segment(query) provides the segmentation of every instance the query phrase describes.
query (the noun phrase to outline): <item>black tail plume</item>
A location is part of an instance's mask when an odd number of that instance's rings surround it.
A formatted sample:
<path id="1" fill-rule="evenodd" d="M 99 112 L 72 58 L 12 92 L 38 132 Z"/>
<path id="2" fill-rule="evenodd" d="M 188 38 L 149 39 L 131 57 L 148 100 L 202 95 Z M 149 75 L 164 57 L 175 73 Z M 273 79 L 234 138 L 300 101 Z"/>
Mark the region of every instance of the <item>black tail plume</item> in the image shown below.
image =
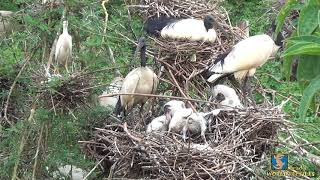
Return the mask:
<path id="1" fill-rule="evenodd" d="M 115 107 L 114 113 L 118 116 L 121 116 L 121 114 L 123 111 L 123 107 L 121 105 L 121 100 L 119 95 L 117 103 Z"/>
<path id="2" fill-rule="evenodd" d="M 147 20 L 144 28 L 146 32 L 150 35 L 152 35 L 159 36 L 162 29 L 169 24 L 176 22 L 178 20 L 175 18 L 163 16 L 159 16 L 161 17 L 152 17 Z"/>
<path id="3" fill-rule="evenodd" d="M 226 57 L 230 52 L 230 51 L 225 52 L 227 53 L 219 54 L 217 57 L 214 61 L 213 64 L 209 65 L 201 74 L 203 77 L 203 78 L 207 79 L 212 75 L 216 73 L 210 71 L 209 68 L 214 65 L 218 63 L 219 62 L 221 62 L 222 66 L 224 64 L 224 60 Z M 222 80 L 224 77 L 226 76 L 222 76 Z"/>

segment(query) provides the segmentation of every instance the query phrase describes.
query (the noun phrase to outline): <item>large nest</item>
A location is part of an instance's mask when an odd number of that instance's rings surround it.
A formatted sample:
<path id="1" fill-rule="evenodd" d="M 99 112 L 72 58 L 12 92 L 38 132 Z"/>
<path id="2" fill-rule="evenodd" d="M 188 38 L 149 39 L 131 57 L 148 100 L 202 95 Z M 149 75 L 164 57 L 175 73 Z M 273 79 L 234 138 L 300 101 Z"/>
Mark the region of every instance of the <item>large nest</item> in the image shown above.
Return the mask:
<path id="1" fill-rule="evenodd" d="M 200 75 L 214 60 L 219 55 L 228 52 L 234 44 L 245 37 L 244 31 L 237 27 L 233 27 L 230 23 L 230 20 L 226 11 L 222 7 L 220 10 L 217 2 L 209 2 L 206 0 L 198 0 L 194 1 L 188 0 L 144 0 L 138 5 L 131 5 L 132 9 L 139 9 L 139 13 L 143 15 L 144 19 L 163 16 L 182 18 L 195 18 L 202 19 L 207 15 L 213 15 L 216 21 L 222 28 L 215 27 L 217 34 L 217 39 L 214 43 L 192 42 L 184 40 L 176 40 L 159 37 L 149 37 L 152 41 L 151 51 L 161 65 L 165 67 L 167 78 L 172 85 L 182 87 L 186 91 L 192 90 L 196 92 L 196 95 L 204 98 L 203 94 L 199 93 L 207 86 L 203 83 L 198 82 L 206 82 Z"/>
<path id="2" fill-rule="evenodd" d="M 91 73 L 81 72 L 73 72 L 72 74 L 63 76 L 57 76 L 47 77 L 43 76 L 44 72 L 37 72 L 34 78 L 37 83 L 40 87 L 39 86 L 40 92 L 40 96 L 43 102 L 45 107 L 55 110 L 59 109 L 64 110 L 68 110 L 76 108 L 86 104 L 90 101 L 91 93 L 93 89 L 92 84 L 94 77 Z"/>
<path id="3" fill-rule="evenodd" d="M 161 114 L 159 110 L 163 107 L 159 101 L 152 111 L 145 110 L 144 118 L 139 118 L 136 111 L 132 112 L 126 119 L 127 124 L 119 123 L 115 117 L 107 118 L 105 126 L 96 129 L 91 140 L 82 142 L 85 151 L 93 157 L 102 162 L 104 169 L 109 172 L 109 177 L 118 178 L 145 178 L 176 179 L 218 179 L 222 178 L 231 179 L 249 178 L 256 175 L 253 167 L 257 165 L 266 165 L 265 154 L 269 152 L 275 144 L 279 127 L 284 126 L 283 115 L 280 109 L 267 102 L 254 108 L 248 108 L 222 112 L 217 116 L 212 117 L 205 135 L 208 144 L 204 145 L 203 139 L 199 136 L 189 138 L 187 142 L 183 142 L 179 134 L 145 134 L 145 127 L 153 118 Z M 203 111 L 210 111 L 215 108 L 207 104 L 208 97 L 207 92 L 209 86 L 200 74 L 219 55 L 228 51 L 238 41 L 244 37 L 242 30 L 236 27 L 232 27 L 229 22 L 227 12 L 216 9 L 217 5 L 203 0 L 192 1 L 186 0 L 181 1 L 177 0 L 144 0 L 140 4 L 129 6 L 139 9 L 139 13 L 143 14 L 145 18 L 150 17 L 164 15 L 184 18 L 188 17 L 201 18 L 209 14 L 213 14 L 223 30 L 217 29 L 218 37 L 215 43 L 209 43 L 180 41 L 154 37 L 149 37 L 152 41 L 149 51 L 166 70 L 166 76 L 160 76 L 161 82 L 167 82 L 170 86 L 163 86 L 165 91 L 173 91 L 173 95 L 196 96 L 204 101 L 201 105 L 194 103 L 194 107 Z"/>
<path id="4" fill-rule="evenodd" d="M 183 142 L 180 136 L 169 134 L 148 134 L 139 128 L 144 126 L 141 120 L 135 120 L 130 118 L 128 126 L 112 122 L 110 118 L 104 128 L 97 128 L 94 137 L 91 141 L 83 142 L 85 149 L 90 155 L 98 160 L 103 159 L 105 168 L 110 170 L 110 177 L 119 178 L 131 178 L 190 179 L 200 178 L 205 179 L 211 178 L 216 179 L 224 178 L 231 179 L 247 178 L 254 175 L 253 166 L 260 165 L 266 165 L 265 153 L 268 153 L 275 144 L 277 135 L 277 130 L 280 126 L 284 126 L 283 115 L 278 108 L 271 108 L 259 106 L 259 110 L 251 109 L 228 111 L 224 111 L 217 116 L 212 118 L 206 136 L 209 145 L 204 145 L 200 137 L 191 137 L 187 142 Z"/>

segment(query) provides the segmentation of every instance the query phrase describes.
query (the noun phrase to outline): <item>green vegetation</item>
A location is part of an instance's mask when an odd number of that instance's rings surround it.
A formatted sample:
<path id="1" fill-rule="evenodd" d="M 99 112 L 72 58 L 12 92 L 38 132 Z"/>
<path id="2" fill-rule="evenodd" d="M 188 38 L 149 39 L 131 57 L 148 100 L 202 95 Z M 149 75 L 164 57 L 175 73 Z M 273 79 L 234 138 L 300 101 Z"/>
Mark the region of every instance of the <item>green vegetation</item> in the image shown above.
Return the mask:
<path id="1" fill-rule="evenodd" d="M 54 39 L 58 30 L 62 28 L 60 19 L 64 10 L 62 5 L 51 9 L 49 5 L 33 11 L 33 6 L 27 5 L 35 2 L 31 0 L 14 2 L 10 1 L 1 2 L 0 7 L 9 10 L 22 10 L 13 20 L 19 22 L 24 31 L 17 31 L 0 38 L 0 80 L 1 84 L 0 101 L 3 106 L 11 86 L 22 67 L 26 62 L 26 66 L 18 79 L 11 95 L 8 111 L 8 120 L 16 123 L 9 127 L 1 113 L 0 120 L 0 179 L 11 179 L 14 173 L 14 167 L 17 166 L 17 177 L 24 179 L 43 179 L 47 177 L 52 177 L 52 172 L 57 170 L 58 166 L 70 164 L 86 170 L 88 172 L 94 167 L 95 162 L 86 157 L 78 141 L 88 140 L 88 135 L 97 127 L 101 127 L 105 119 L 111 113 L 104 108 L 96 106 L 94 102 L 88 102 L 83 106 L 65 111 L 61 111 L 45 104 L 37 95 L 44 71 Z M 89 1 L 67 1 L 73 15 L 68 16 L 69 26 L 69 33 L 73 35 L 74 50 L 73 55 L 75 59 L 74 70 L 79 71 L 83 70 L 95 72 L 95 78 L 91 86 L 95 86 L 93 99 L 105 89 L 105 85 L 110 83 L 113 77 L 112 70 L 104 69 L 115 67 L 126 67 L 128 62 L 132 60 L 135 47 L 133 43 L 127 40 L 126 37 L 135 40 L 134 35 L 127 29 L 130 25 L 137 37 L 141 31 L 141 19 L 132 15 L 132 22 L 129 21 L 127 8 L 122 1 L 110 1 L 107 5 L 107 10 L 109 14 L 108 29 L 104 34 L 104 12 L 100 2 L 88 0 Z M 48 85 L 48 90 L 53 94 L 63 81 L 54 78 Z M 113 64 L 109 56 L 108 45 L 112 50 L 118 64 Z M 101 172 L 95 171 L 89 178 L 95 178 Z M 123 74 L 127 73 L 128 68 L 119 68 Z M 34 115 L 30 110 L 35 106 Z M 33 57 L 28 61 L 29 54 Z M 18 110 L 12 113 L 12 109 Z"/>
<path id="2" fill-rule="evenodd" d="M 51 176 L 58 166 L 71 164 L 89 171 L 93 168 L 96 163 L 84 156 L 78 141 L 87 140 L 88 135 L 95 127 L 99 127 L 110 113 L 103 108 L 96 106 L 94 102 L 89 102 L 85 105 L 62 113 L 51 107 L 46 109 L 37 95 L 40 82 L 34 74 L 43 74 L 50 52 L 51 47 L 58 30 L 61 30 L 61 17 L 64 10 L 62 6 L 52 8 L 45 6 L 41 9 L 33 10 L 32 0 L 18 0 L 14 3 L 8 0 L 0 2 L 1 9 L 16 11 L 22 10 L 15 19 L 24 31 L 17 31 L 2 38 L 0 42 L 0 102 L 4 105 L 11 86 L 22 67 L 26 64 L 25 69 L 17 80 L 16 85 L 11 94 L 8 110 L 8 119 L 15 123 L 11 127 L 1 115 L 0 122 L 0 179 L 10 179 L 14 173 L 14 167 L 17 167 L 17 175 L 22 179 L 31 179 L 35 176 L 38 180 Z M 131 22 L 124 1 L 112 0 L 107 4 L 109 19 L 106 33 L 104 33 L 104 12 L 99 1 L 89 0 L 83 1 L 69 0 L 67 4 L 72 12 L 68 17 L 69 25 L 69 33 L 73 35 L 75 69 L 95 72 L 95 78 L 93 84 L 97 86 L 93 91 L 94 95 L 100 94 L 113 78 L 113 72 L 105 68 L 130 66 L 129 61 L 133 59 L 134 45 L 126 37 L 134 40 L 141 35 L 142 22 L 140 18 L 131 14 Z M 315 116 L 316 108 L 307 111 L 308 104 L 319 105 L 319 99 L 312 98 L 320 87 L 319 64 L 315 65 L 314 57 L 319 58 L 319 27 L 311 22 L 300 20 L 292 24 L 298 24 L 300 33 L 294 33 L 287 43 L 284 54 L 278 54 L 284 58 L 270 61 L 258 70 L 256 86 L 260 85 L 269 92 L 268 96 L 278 104 L 290 98 L 284 107 L 290 121 L 298 123 L 298 135 L 311 142 L 320 139 L 320 118 Z M 310 20 L 309 16 L 314 16 L 313 6 L 301 5 L 289 0 L 286 6 L 282 8 L 279 16 L 271 7 L 275 5 L 274 1 L 247 0 L 233 1 L 224 1 L 223 7 L 228 11 L 233 25 L 246 18 L 250 23 L 250 35 L 266 32 L 273 20 L 277 19 L 277 31 L 280 31 L 285 18 L 292 9 L 301 9 L 305 12 L 301 18 Z M 303 60 L 298 69 L 298 82 L 289 80 L 293 58 L 297 56 Z M 318 168 L 300 157 L 291 157 L 294 163 L 311 171 L 320 172 Z M 112 48 L 117 64 L 113 64 L 109 56 L 108 47 Z M 89 178 L 98 178 L 101 173 L 96 170 Z M 50 87 L 54 92 L 57 82 L 50 83 Z M 121 73 L 126 74 L 129 68 L 120 68 Z M 261 100 L 261 95 L 256 93 L 257 102 Z M 35 109 L 34 115 L 29 109 Z M 311 152 L 320 155 L 316 150 Z M 312 75 L 304 74 L 311 71 Z M 276 150 L 286 152 L 286 149 Z M 38 156 L 34 156 L 38 150 Z M 309 3 L 317 2 L 310 0 Z M 311 25 L 301 23 L 311 23 Z M 28 59 L 31 54 L 32 58 Z"/>
<path id="3" fill-rule="evenodd" d="M 310 142 L 316 141 L 320 139 L 320 118 L 315 114 L 320 112 L 315 108 L 320 106 L 319 99 L 312 98 L 314 93 L 319 92 L 319 75 L 320 71 L 319 62 L 319 45 L 317 40 L 319 35 L 319 25 L 315 25 L 315 21 L 318 22 L 314 11 L 318 12 L 319 8 L 315 8 L 316 3 L 311 5 L 305 4 L 299 4 L 298 1 L 289 1 L 282 8 L 279 14 L 275 11 L 271 11 L 271 6 L 278 6 L 275 1 L 226 1 L 225 7 L 229 13 L 230 17 L 234 24 L 245 19 L 250 21 L 250 35 L 265 33 L 275 19 L 277 24 L 276 34 L 281 30 L 287 17 L 292 10 L 302 10 L 302 16 L 297 20 L 293 19 L 289 21 L 294 25 L 299 24 L 297 29 L 305 33 L 310 33 L 306 36 L 297 36 L 295 32 L 292 34 L 292 38 L 286 41 L 284 54 L 279 53 L 279 58 L 274 60 L 270 60 L 261 68 L 257 70 L 258 83 L 266 90 L 271 90 L 270 93 L 275 93 L 270 99 L 275 98 L 275 102 L 279 104 L 283 101 L 290 99 L 284 106 L 284 110 L 289 116 L 289 120 L 297 123 L 299 131 L 296 134 Z M 301 166 L 311 171 L 316 171 L 319 175 L 319 169 L 315 166 L 302 158 L 297 157 L 292 157 L 293 165 Z M 298 55 L 304 61 L 299 61 L 298 71 L 297 75 L 298 81 L 289 81 L 292 74 L 292 66 L 294 55 Z M 306 113 L 311 102 L 313 102 L 313 110 Z M 277 149 L 274 151 L 286 153 L 287 149 Z M 318 151 L 311 151 L 316 155 L 320 155 Z M 257 101 L 261 95 L 256 94 Z M 310 0 L 309 4 L 317 2 Z M 308 22 L 303 20 L 308 18 Z M 299 20 L 305 24 L 299 23 Z"/>

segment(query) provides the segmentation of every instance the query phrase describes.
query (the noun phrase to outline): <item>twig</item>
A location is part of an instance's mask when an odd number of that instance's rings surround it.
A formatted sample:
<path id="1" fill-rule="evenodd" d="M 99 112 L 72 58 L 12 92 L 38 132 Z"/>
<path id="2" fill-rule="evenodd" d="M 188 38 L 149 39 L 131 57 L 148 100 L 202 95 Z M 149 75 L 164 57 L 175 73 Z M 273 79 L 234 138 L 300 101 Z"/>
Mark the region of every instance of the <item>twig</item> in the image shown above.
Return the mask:
<path id="1" fill-rule="evenodd" d="M 33 58 L 35 50 L 39 47 L 38 46 L 36 47 L 32 50 L 32 54 L 27 58 L 26 59 L 22 67 L 19 72 L 15 78 L 14 82 L 13 83 L 10 88 L 6 101 L 4 109 L 4 118 L 8 124 L 12 125 L 8 118 L 8 117 L 7 113 L 10 100 L 11 96 L 11 95 L 20 76 L 26 67 L 26 66 L 30 60 L 31 59 Z"/>
<path id="2" fill-rule="evenodd" d="M 132 135 L 129 131 L 127 127 L 127 123 L 125 122 L 123 126 L 123 128 L 124 130 L 131 139 L 137 141 L 137 142 L 141 142 L 143 140 L 139 138 Z"/>
<path id="3" fill-rule="evenodd" d="M 132 95 L 141 96 L 152 97 L 156 97 L 166 99 L 174 99 L 190 101 L 203 103 L 207 103 L 215 105 L 217 105 L 217 103 L 208 101 L 195 99 L 183 97 L 171 96 L 160 95 L 148 94 L 132 93 L 113 93 L 115 94 L 100 95 L 99 98 L 106 97 L 110 97 L 122 95 Z"/>
<path id="4" fill-rule="evenodd" d="M 83 179 L 84 180 L 86 180 L 93 172 L 98 166 L 99 165 L 100 165 L 103 160 L 107 157 L 107 155 L 105 156 L 93 167 L 90 171 Z"/>
<path id="5" fill-rule="evenodd" d="M 171 77 L 179 90 L 183 97 L 184 95 L 184 98 L 188 98 L 183 91 L 179 85 L 173 74 L 170 69 L 168 70 L 171 76 Z M 193 107 L 192 103 L 188 102 L 191 107 L 193 110 L 194 111 L 196 112 L 196 110 L 194 106 Z"/>
<path id="6" fill-rule="evenodd" d="M 101 4 L 105 14 L 105 22 L 103 32 L 103 34 L 106 34 L 107 28 L 108 18 L 108 14 L 107 10 L 105 6 L 106 2 L 107 4 L 109 0 L 103 0 Z M 102 43 L 104 43 L 105 36 L 103 36 L 102 39 Z"/>
<path id="7" fill-rule="evenodd" d="M 36 153 L 34 159 L 35 159 L 33 167 L 32 179 L 35 180 L 36 180 L 37 163 L 38 161 L 38 155 L 40 151 L 40 147 L 43 133 L 43 130 L 45 125 L 44 124 L 41 126 L 39 138 L 37 144 L 37 148 Z"/>
<path id="8" fill-rule="evenodd" d="M 23 150 L 26 143 L 27 136 L 28 132 L 28 130 L 29 129 L 25 128 L 22 135 L 19 148 L 17 155 L 17 158 L 13 169 L 12 176 L 11 180 L 15 180 L 18 179 L 17 174 L 17 172 L 20 160 L 21 154 Z M 30 114 L 27 122 L 30 123 L 33 121 L 33 117 L 35 112 L 35 107 L 34 107 L 30 110 Z"/>

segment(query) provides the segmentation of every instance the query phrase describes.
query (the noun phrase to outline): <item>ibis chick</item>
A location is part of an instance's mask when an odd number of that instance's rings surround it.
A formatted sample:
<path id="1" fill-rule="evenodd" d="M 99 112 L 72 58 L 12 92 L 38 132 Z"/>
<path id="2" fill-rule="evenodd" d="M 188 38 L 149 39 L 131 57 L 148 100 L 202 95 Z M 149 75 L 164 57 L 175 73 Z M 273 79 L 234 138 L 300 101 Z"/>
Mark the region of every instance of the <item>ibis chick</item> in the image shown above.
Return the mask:
<path id="1" fill-rule="evenodd" d="M 157 117 L 151 121 L 152 122 L 148 124 L 146 132 L 148 133 L 155 132 L 163 132 L 168 130 L 168 128 L 169 120 L 165 117 L 167 116 L 164 115 Z"/>
<path id="2" fill-rule="evenodd" d="M 124 80 L 121 88 L 120 93 L 130 93 L 151 94 L 155 94 L 159 81 L 156 75 L 150 68 L 146 67 L 146 46 L 144 38 L 139 39 L 138 47 L 140 50 L 141 67 L 135 68 L 126 76 Z M 149 98 L 144 96 L 126 95 L 120 95 L 115 109 L 115 113 L 120 117 L 122 112 L 126 117 L 126 113 L 132 109 L 134 105 L 141 104 L 140 113 L 140 117 L 142 112 L 143 106 L 148 99 Z"/>
<path id="3" fill-rule="evenodd" d="M 182 101 L 174 100 L 172 100 L 168 102 L 164 105 L 164 113 L 167 119 L 168 120 L 170 121 L 175 112 L 181 109 L 185 109 L 186 107 L 184 102 Z"/>
<path id="4" fill-rule="evenodd" d="M 239 98 L 234 89 L 228 86 L 224 85 L 217 85 L 213 87 L 212 94 L 213 92 L 212 98 L 216 98 L 221 101 L 221 102 L 218 103 L 223 106 L 221 107 L 224 109 L 240 108 L 243 108 L 243 106 Z M 219 98 L 222 96 L 223 96 L 221 99 Z"/>
<path id="5" fill-rule="evenodd" d="M 181 109 L 175 112 L 169 124 L 169 128 L 168 132 L 173 132 L 178 134 L 182 133 L 183 140 L 186 141 L 188 131 L 191 134 L 198 134 L 200 133 L 202 138 L 206 143 L 205 132 L 207 128 L 207 123 L 203 116 L 197 113 L 193 113 L 192 109 L 190 108 L 186 108 L 188 109 Z"/>
<path id="6" fill-rule="evenodd" d="M 71 59 L 72 53 L 72 37 L 69 35 L 68 30 L 68 21 L 63 21 L 63 32 L 59 37 L 56 45 L 55 54 L 55 62 L 59 64 L 64 66 L 67 72 L 69 72 L 68 69 L 68 63 Z"/>
<path id="7" fill-rule="evenodd" d="M 145 28 L 147 32 L 152 35 L 161 35 L 161 37 L 166 38 L 183 40 L 186 39 L 192 41 L 214 42 L 216 40 L 217 34 L 214 28 L 214 26 L 220 27 L 218 23 L 217 23 L 212 15 L 207 15 L 204 19 L 200 20 L 191 18 L 185 19 L 180 19 L 164 17 L 149 19 L 146 24 Z"/>

